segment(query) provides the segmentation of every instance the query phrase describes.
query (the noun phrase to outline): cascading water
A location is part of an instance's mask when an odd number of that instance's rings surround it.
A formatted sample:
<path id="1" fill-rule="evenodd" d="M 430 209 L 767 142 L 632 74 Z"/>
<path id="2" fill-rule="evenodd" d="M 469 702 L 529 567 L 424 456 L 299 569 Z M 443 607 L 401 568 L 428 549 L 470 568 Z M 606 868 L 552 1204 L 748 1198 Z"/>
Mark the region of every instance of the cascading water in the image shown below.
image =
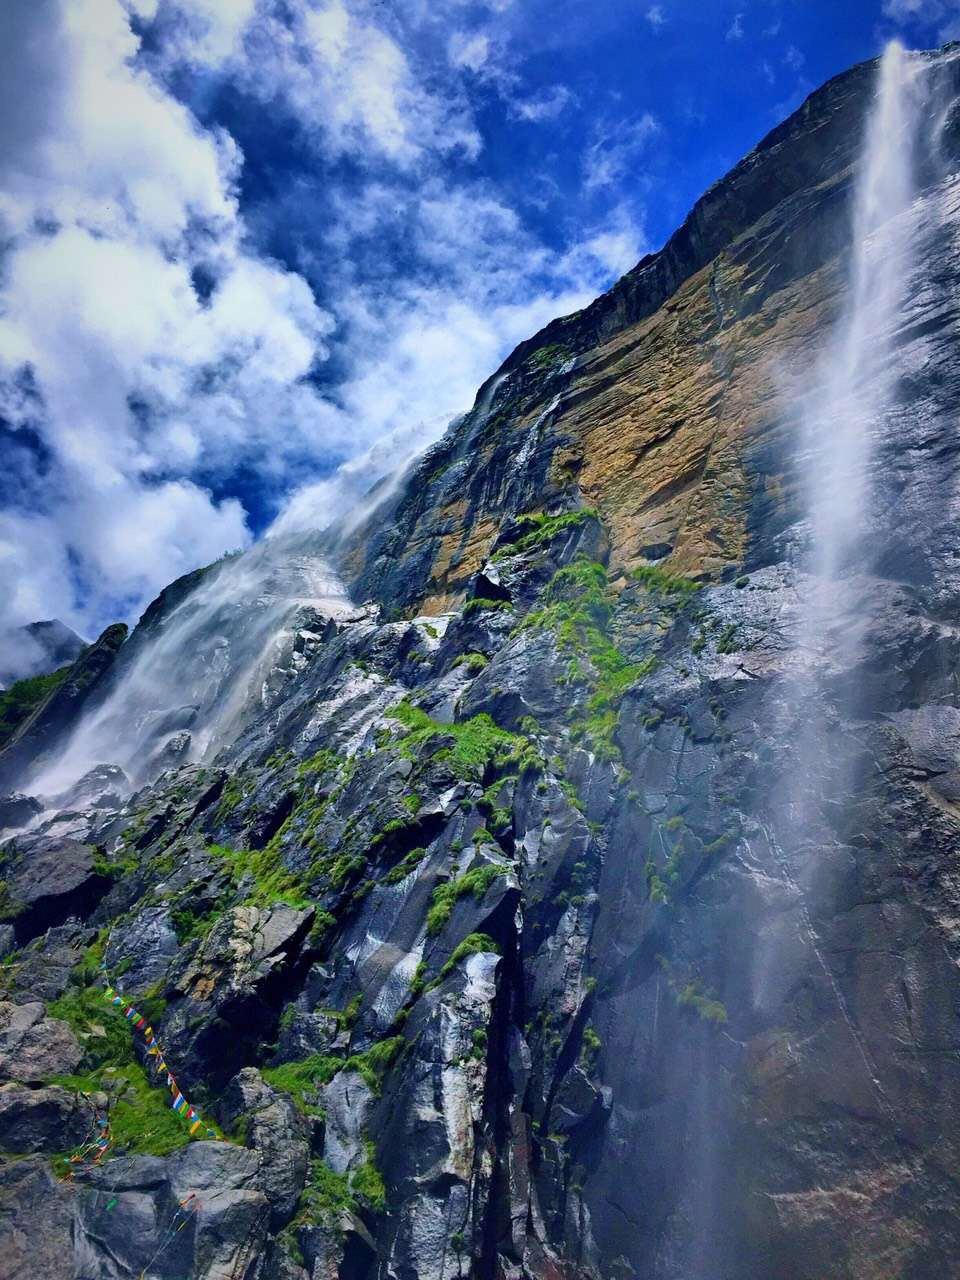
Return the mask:
<path id="1" fill-rule="evenodd" d="M 859 673 L 865 649 L 865 626 L 875 574 L 876 523 L 887 519 L 888 505 L 878 514 L 873 483 L 882 425 L 895 403 L 900 370 L 897 344 L 912 274 L 918 267 L 927 211 L 919 199 L 930 64 L 891 43 L 878 67 L 874 97 L 867 117 L 853 195 L 844 300 L 821 357 L 806 375 L 808 390 L 797 407 L 795 444 L 805 521 L 804 549 L 798 563 L 794 651 L 772 717 L 784 717 L 770 737 L 793 745 L 778 789 L 758 801 L 774 820 L 759 822 L 748 860 L 761 889 L 752 955 L 752 995 L 757 1026 L 783 1028 L 795 1020 L 795 1003 L 808 997 L 800 989 L 813 970 L 824 1019 L 844 1023 L 853 1042 L 850 1057 L 864 1096 L 872 1096 L 878 1111 L 888 1106 L 869 1044 L 855 1023 L 820 936 L 823 885 L 845 836 L 837 799 L 856 795 L 857 746 L 841 715 L 861 705 Z M 691 1082 L 687 1102 L 693 1140 L 687 1160 L 689 1237 L 670 1274 L 690 1280 L 718 1280 L 738 1272 L 736 1230 L 728 1214 L 730 1142 L 738 1123 L 725 1098 L 709 1093 L 715 1074 L 705 1060 Z"/>
<path id="2" fill-rule="evenodd" d="M 815 388 L 803 408 L 802 428 L 810 531 L 810 578 L 803 621 L 805 648 L 816 648 L 815 639 L 844 613 L 842 580 L 853 568 L 864 568 L 865 531 L 870 507 L 869 477 L 874 427 L 890 401 L 896 379 L 894 337 L 917 242 L 916 221 L 910 210 L 916 193 L 915 150 L 924 110 L 920 65 L 896 42 L 889 44 L 880 64 L 875 101 L 867 126 L 861 171 L 856 189 L 848 300 L 815 376 Z"/>
<path id="3" fill-rule="evenodd" d="M 146 781 L 167 765 L 207 759 L 232 740 L 246 719 L 262 703 L 264 681 L 282 662 L 298 621 L 310 622 L 306 610 L 325 616 L 340 616 L 352 610 L 344 589 L 315 546 L 316 538 L 304 536 L 269 538 L 240 557 L 221 563 L 168 614 L 128 661 L 106 699 L 87 714 L 53 762 L 30 785 L 41 796 L 55 797 L 93 766 L 103 763 L 118 764 L 135 784 Z"/>
<path id="4" fill-rule="evenodd" d="M 850 723 L 871 712 L 868 687 L 861 678 L 882 526 L 892 518 L 889 500 L 876 493 L 876 472 L 885 423 L 895 404 L 900 369 L 898 342 L 912 276 L 917 269 L 928 211 L 918 196 L 924 122 L 930 107 L 929 65 L 893 41 L 881 59 L 855 187 L 846 301 L 813 375 L 813 388 L 802 404 L 799 441 L 809 539 L 801 576 L 795 662 L 785 707 L 796 749 L 781 794 L 784 822 L 779 835 L 768 832 L 778 874 L 794 907 L 800 952 L 774 931 L 757 955 L 761 1005 L 790 990 L 799 953 L 812 953 L 837 1014 L 847 1026 L 866 1086 L 882 1110 L 887 1105 L 879 1075 L 865 1037 L 850 1016 L 842 989 L 822 949 L 815 920 L 827 905 L 810 886 L 829 881 L 829 866 L 841 854 L 848 822 L 862 788 L 862 753 Z"/>

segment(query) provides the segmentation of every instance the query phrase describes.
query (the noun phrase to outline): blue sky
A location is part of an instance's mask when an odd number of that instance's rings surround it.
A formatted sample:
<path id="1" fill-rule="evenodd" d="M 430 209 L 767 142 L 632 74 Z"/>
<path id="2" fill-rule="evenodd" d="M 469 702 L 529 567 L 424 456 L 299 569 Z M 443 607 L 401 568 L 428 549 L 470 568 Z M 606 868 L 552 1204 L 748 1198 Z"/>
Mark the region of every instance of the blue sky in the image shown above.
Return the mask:
<path id="1" fill-rule="evenodd" d="M 272 520 L 318 526 L 341 517 L 376 477 L 435 439 L 509 350 L 552 317 L 583 305 L 674 231 L 696 198 L 826 78 L 877 52 L 892 35 L 917 48 L 960 34 L 960 0 L 465 0 L 8 0 L 0 12 L 0 442 L 0 627 L 56 614 L 88 634 L 115 617 L 133 617 L 167 580 L 261 534 Z"/>

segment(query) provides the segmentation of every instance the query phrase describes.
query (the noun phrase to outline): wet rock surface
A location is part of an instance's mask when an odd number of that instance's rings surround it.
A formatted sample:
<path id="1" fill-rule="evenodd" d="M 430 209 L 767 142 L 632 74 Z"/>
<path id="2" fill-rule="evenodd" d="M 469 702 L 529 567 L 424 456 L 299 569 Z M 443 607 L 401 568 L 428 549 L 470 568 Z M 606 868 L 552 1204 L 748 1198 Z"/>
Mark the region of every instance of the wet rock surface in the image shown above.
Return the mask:
<path id="1" fill-rule="evenodd" d="M 819 330 L 839 304 L 851 162 L 872 72 L 860 68 L 832 83 L 704 200 L 677 239 L 593 307 L 521 347 L 472 413 L 439 444 L 340 559 L 367 606 L 326 617 L 305 608 L 235 740 L 211 764 L 184 764 L 177 727 L 155 777 L 132 794 L 115 772 L 98 768 L 59 811 L 3 844 L 0 1088 L 0 1264 L 51 1277 L 229 1280 L 447 1280 L 451 1276 L 680 1280 L 929 1280 L 952 1274 L 960 1245 L 957 841 L 960 818 L 956 530 L 960 461 L 955 425 L 960 258 L 952 244 L 960 198 L 952 179 L 923 192 L 940 225 L 898 336 L 904 385 L 878 432 L 870 531 L 880 570 L 849 576 L 838 624 L 863 636 L 855 653 L 828 630 L 798 644 L 802 543 L 789 424 L 764 371 L 772 358 L 806 367 Z M 101 997 L 101 965 L 137 1007 L 203 1124 L 190 1136 L 140 1029 Z M 794 693 L 801 678 L 816 688 L 824 747 L 816 779 L 800 767 L 807 725 Z M 130 643 L 141 652 L 197 583 L 184 578 L 152 607 Z M 107 1114 L 113 1143 L 104 1161 L 61 1159 L 92 1133 Z"/>

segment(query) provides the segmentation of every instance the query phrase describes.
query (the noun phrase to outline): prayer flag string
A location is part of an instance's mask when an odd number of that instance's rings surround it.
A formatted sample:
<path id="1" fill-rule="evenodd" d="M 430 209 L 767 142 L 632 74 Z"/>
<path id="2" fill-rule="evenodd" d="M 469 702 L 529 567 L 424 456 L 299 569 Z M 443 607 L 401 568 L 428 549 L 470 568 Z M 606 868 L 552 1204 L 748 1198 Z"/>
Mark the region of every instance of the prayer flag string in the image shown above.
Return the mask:
<path id="1" fill-rule="evenodd" d="M 121 1009 L 125 1018 L 129 1021 L 134 1029 L 140 1032 L 146 1045 L 147 1055 L 156 1071 L 158 1080 L 164 1077 L 166 1085 L 172 1096 L 171 1106 L 175 1114 L 188 1123 L 190 1136 L 197 1136 L 198 1130 L 203 1129 L 205 1138 L 223 1140 L 215 1130 L 205 1125 L 202 1119 L 181 1092 L 173 1075 L 170 1071 L 163 1052 L 157 1041 L 152 1027 L 148 1025 L 145 1017 L 132 1005 L 127 1003 L 121 992 L 111 984 L 105 962 L 100 966 L 105 985 L 104 998 L 112 1005 Z"/>

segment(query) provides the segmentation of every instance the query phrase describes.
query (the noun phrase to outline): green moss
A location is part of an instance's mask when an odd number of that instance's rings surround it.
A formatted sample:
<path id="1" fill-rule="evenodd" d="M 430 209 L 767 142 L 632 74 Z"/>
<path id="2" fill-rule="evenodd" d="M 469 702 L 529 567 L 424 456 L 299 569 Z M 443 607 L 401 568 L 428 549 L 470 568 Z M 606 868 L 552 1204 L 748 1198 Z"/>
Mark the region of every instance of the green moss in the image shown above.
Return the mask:
<path id="1" fill-rule="evenodd" d="M 7 884 L 4 879 L 0 879 L 0 922 L 12 920 L 16 918 L 23 909 L 23 904 L 12 898 Z"/>
<path id="2" fill-rule="evenodd" d="M 317 1091 L 331 1080 L 344 1065 L 344 1059 L 338 1056 L 315 1054 L 301 1061 L 263 1068 L 261 1072 L 264 1079 L 275 1088 L 288 1093 L 302 1111 L 308 1114 L 322 1114 L 315 1104 Z"/>
<path id="3" fill-rule="evenodd" d="M 482 654 L 478 652 L 470 652 L 459 655 L 452 665 L 455 668 L 462 665 L 465 666 L 470 674 L 475 674 L 485 668 L 488 664 L 488 659 Z"/>
<path id="4" fill-rule="evenodd" d="M 251 785 L 250 781 L 245 779 L 241 776 L 232 776 L 226 781 L 216 812 L 216 818 L 221 821 L 228 817 L 238 806 L 244 798 Z"/>
<path id="5" fill-rule="evenodd" d="M 379 1093 L 383 1079 L 405 1042 L 401 1035 L 378 1042 L 362 1053 L 345 1058 L 334 1055 L 313 1055 L 301 1061 L 262 1069 L 262 1076 L 273 1086 L 288 1093 L 306 1114 L 319 1114 L 316 1104 L 316 1092 L 343 1070 L 358 1072 L 374 1093 Z"/>
<path id="6" fill-rule="evenodd" d="M 634 570 L 631 576 L 651 591 L 668 596 L 689 597 L 700 589 L 700 583 L 685 577 L 671 574 L 656 565 L 643 565 Z"/>
<path id="7" fill-rule="evenodd" d="M 537 349 L 526 358 L 526 363 L 534 369 L 539 370 L 547 369 L 558 365 L 568 358 L 570 353 L 567 347 L 561 344 L 547 344 Z"/>
<path id="8" fill-rule="evenodd" d="M 701 1020 L 716 1024 L 726 1023 L 728 1019 L 727 1011 L 724 1005 L 704 992 L 700 982 L 680 979 L 676 976 L 670 963 L 664 955 L 657 955 L 657 961 L 665 975 L 668 986 L 680 1007 L 688 1009 L 695 1013 Z"/>
<path id="9" fill-rule="evenodd" d="M 310 932 L 310 941 L 313 945 L 317 945 L 324 940 L 327 933 L 334 929 L 337 923 L 336 918 L 330 912 L 323 910 L 317 910 L 315 916 L 313 925 Z"/>
<path id="10" fill-rule="evenodd" d="M 405 1042 L 402 1034 L 379 1041 L 361 1054 L 351 1055 L 343 1065 L 343 1069 L 357 1071 L 363 1078 L 374 1093 L 379 1093 L 385 1076 L 403 1047 Z"/>
<path id="11" fill-rule="evenodd" d="M 335 1226 L 335 1220 L 343 1212 L 356 1213 L 359 1207 L 364 1206 L 375 1212 L 382 1212 L 386 1207 L 386 1188 L 375 1162 L 375 1150 L 372 1142 L 368 1138 L 364 1142 L 366 1157 L 363 1163 L 351 1173 L 337 1174 L 320 1159 L 313 1159 L 310 1164 L 304 1189 L 300 1199 L 296 1216 L 288 1229 L 291 1234 L 299 1226 L 319 1225 Z M 296 1252 L 289 1240 L 288 1245 L 292 1255 Z"/>
<path id="12" fill-rule="evenodd" d="M 589 1022 L 584 1024 L 581 1040 L 580 1062 L 588 1070 L 595 1066 L 602 1044 L 601 1038 Z"/>
<path id="13" fill-rule="evenodd" d="M 507 873 L 511 868 L 505 863 L 487 863 L 472 869 L 459 878 L 436 887 L 427 916 L 427 933 L 433 935 L 439 933 L 447 923 L 457 900 L 470 892 L 478 901 L 483 898 L 491 884 L 499 877 Z"/>
<path id="14" fill-rule="evenodd" d="M 101 991 L 88 986 L 78 987 L 70 986 L 62 995 L 47 1005 L 48 1015 L 66 1022 L 74 1033 L 84 1050 L 82 1065 L 87 1072 L 106 1067 L 125 1067 L 135 1062 L 131 1030 L 128 1021 L 116 1007 L 107 1002 Z M 142 1007 L 139 1000 L 136 1007 Z"/>
<path id="15" fill-rule="evenodd" d="M 438 979 L 442 980 L 449 975 L 460 961 L 473 954 L 484 953 L 500 954 L 500 949 L 497 943 L 488 935 L 481 933 L 474 933 L 467 936 L 454 950 L 439 972 Z"/>
<path id="16" fill-rule="evenodd" d="M 90 987 L 72 985 L 57 999 L 48 1004 L 48 1015 L 65 1021 L 74 1032 L 84 1051 L 81 1067 L 84 1074 L 57 1076 L 48 1081 L 86 1093 L 108 1088 L 118 1097 L 110 1112 L 111 1131 L 116 1149 L 135 1154 L 165 1155 L 191 1140 L 187 1127 L 170 1108 L 167 1091 L 158 1084 L 153 1084 L 135 1056 L 133 1037 L 128 1021 L 117 1007 L 107 1002 L 101 992 Z M 158 1023 L 166 1003 L 156 994 L 148 993 L 134 1002 L 149 1023 Z M 88 965 L 94 961 L 96 949 L 91 950 L 71 976 L 71 982 L 83 981 Z"/>
<path id="17" fill-rule="evenodd" d="M 83 1076 L 69 1075 L 53 1077 L 47 1082 L 84 1093 L 94 1093 L 106 1087 L 122 1089 L 110 1109 L 110 1130 L 113 1143 L 112 1155 L 121 1153 L 166 1156 L 190 1141 L 188 1127 L 170 1108 L 168 1092 L 152 1085 L 143 1069 L 138 1063 L 129 1063 L 122 1067 L 108 1067 L 102 1073 Z"/>
<path id="18" fill-rule="evenodd" d="M 736 649 L 735 640 L 737 629 L 737 624 L 729 624 L 724 627 L 719 636 L 716 643 L 717 652 L 721 654 L 726 654 L 732 652 Z"/>
<path id="19" fill-rule="evenodd" d="M 698 983 L 692 982 L 682 987 L 676 994 L 677 1002 L 682 1006 L 692 1008 L 702 1020 L 720 1024 L 728 1021 L 728 1015 L 725 1006 L 719 1001 L 705 996 L 701 991 Z"/>
<path id="20" fill-rule="evenodd" d="M 557 537 L 583 525 L 591 520 L 600 520 L 597 511 L 592 508 L 582 508 L 577 510 L 553 516 L 537 513 L 521 516 L 517 522 L 522 528 L 515 541 L 500 548 L 493 557 L 494 561 L 542 547 Z"/>
<path id="21" fill-rule="evenodd" d="M 351 1174 L 350 1181 L 351 1189 L 361 1202 L 375 1212 L 382 1212 L 386 1207 L 386 1189 L 384 1181 L 375 1163 L 375 1148 L 371 1139 L 366 1139 L 364 1144 L 366 1157 L 363 1163 Z"/>
<path id="22" fill-rule="evenodd" d="M 391 870 L 385 878 L 384 882 L 388 884 L 395 884 L 400 882 L 416 868 L 426 855 L 426 848 L 419 847 L 412 850 L 398 863 Z"/>
<path id="23" fill-rule="evenodd" d="M 632 662 L 621 653 L 608 634 L 613 602 L 604 566 L 579 556 L 574 562 L 556 573 L 544 592 L 545 606 L 528 614 L 521 627 L 553 629 L 561 650 L 571 654 L 571 667 L 567 676 L 573 683 L 585 683 L 593 688 L 584 712 L 574 711 L 571 717 L 573 737 L 584 739 L 599 758 L 614 761 L 621 759 L 615 737 L 619 716 L 619 705 L 626 692 L 638 684 L 655 666 L 655 657 L 651 656 L 639 662 Z"/>
<path id="24" fill-rule="evenodd" d="M 327 749 L 321 749 L 313 755 L 302 761 L 298 768 L 298 774 L 302 777 L 321 775 L 328 773 L 335 772 L 341 762 L 340 758 L 334 751 Z"/>
<path id="25" fill-rule="evenodd" d="M 424 991 L 425 983 L 426 961 L 419 961 L 412 977 L 408 993 L 411 998 L 415 999 Z"/>
<path id="26" fill-rule="evenodd" d="M 461 613 L 462 618 L 466 619 L 479 612 L 502 610 L 509 610 L 513 608 L 512 602 L 503 599 L 498 600 L 477 597 L 466 602 L 463 607 Z"/>
<path id="27" fill-rule="evenodd" d="M 19 727 L 49 694 L 63 683 L 74 665 L 68 664 L 51 673 L 27 678 L 16 682 L 0 694 L 0 746 L 4 745 Z"/>
<path id="28" fill-rule="evenodd" d="M 404 725 L 408 731 L 400 743 L 400 754 L 415 760 L 426 745 L 440 739 L 448 739 L 451 743 L 435 754 L 434 759 L 447 761 L 455 775 L 466 780 L 474 780 L 481 777 L 487 766 L 498 760 L 507 761 L 514 752 L 526 745 L 523 738 L 498 727 L 487 713 L 482 713 L 466 721 L 453 724 L 442 724 L 434 720 L 422 710 L 405 701 L 388 711 L 388 716 Z"/>
<path id="29" fill-rule="evenodd" d="M 231 895 L 225 895 L 212 903 L 208 903 L 199 909 L 195 906 L 183 906 L 173 909 L 170 914 L 172 923 L 179 942 L 182 946 L 194 938 L 203 938 L 207 936 L 217 921 L 230 904 Z"/>
<path id="30" fill-rule="evenodd" d="M 209 853 L 225 864 L 235 885 L 248 878 L 254 883 L 245 900 L 255 905 L 269 906 L 279 902 L 301 909 L 310 905 L 300 880 L 283 866 L 278 842 L 272 840 L 263 850 L 253 851 L 235 850 L 219 845 L 209 845 Z"/>
<path id="31" fill-rule="evenodd" d="M 293 1226 L 318 1225 L 344 1211 L 355 1211 L 356 1207 L 351 1194 L 348 1174 L 336 1174 L 321 1159 L 313 1159 L 310 1164 L 304 1189 L 298 1207 L 298 1211 Z"/>

